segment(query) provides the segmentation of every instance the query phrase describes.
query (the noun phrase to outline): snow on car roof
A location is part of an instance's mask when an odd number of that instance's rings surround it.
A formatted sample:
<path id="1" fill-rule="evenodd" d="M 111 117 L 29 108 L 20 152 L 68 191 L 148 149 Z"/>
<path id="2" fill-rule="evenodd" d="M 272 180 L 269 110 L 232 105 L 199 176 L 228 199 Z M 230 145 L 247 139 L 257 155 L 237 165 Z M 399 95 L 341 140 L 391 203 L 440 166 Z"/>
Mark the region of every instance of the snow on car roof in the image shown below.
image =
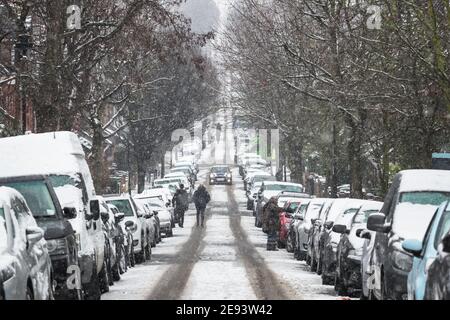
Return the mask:
<path id="1" fill-rule="evenodd" d="M 1 152 L 0 163 L 0 176 L 5 177 L 12 177 L 33 175 L 40 174 L 72 174 L 74 169 L 80 166 L 78 165 L 77 158 L 84 159 L 85 155 L 79 140 L 77 136 L 71 132 L 50 132 L 52 133 L 33 134 L 4 138 L 0 139 L 0 148 Z"/>
<path id="2" fill-rule="evenodd" d="M 301 184 L 297 183 L 288 182 L 276 181 L 264 181 L 264 185 L 276 185 L 293 186 L 302 186 Z"/>
<path id="3" fill-rule="evenodd" d="M 424 169 L 422 170 L 406 170 L 400 172 L 401 176 L 401 181 L 400 185 L 399 192 L 430 191 L 437 191 L 450 192 L 450 171 L 446 170 L 432 170 Z"/>
<path id="4" fill-rule="evenodd" d="M 178 172 L 172 172 L 168 174 L 165 175 L 164 179 L 178 177 L 186 178 L 186 177 L 185 173 L 184 173 L 180 171 Z"/>

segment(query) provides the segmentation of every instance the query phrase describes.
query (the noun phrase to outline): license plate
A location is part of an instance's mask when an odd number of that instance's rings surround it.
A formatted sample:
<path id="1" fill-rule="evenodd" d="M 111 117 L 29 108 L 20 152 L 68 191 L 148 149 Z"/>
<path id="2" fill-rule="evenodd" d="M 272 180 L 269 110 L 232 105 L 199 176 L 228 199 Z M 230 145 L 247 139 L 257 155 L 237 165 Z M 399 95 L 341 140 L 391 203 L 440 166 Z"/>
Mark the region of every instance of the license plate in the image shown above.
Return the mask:
<path id="1" fill-rule="evenodd" d="M 225 178 L 217 178 L 217 181 L 225 181 Z"/>

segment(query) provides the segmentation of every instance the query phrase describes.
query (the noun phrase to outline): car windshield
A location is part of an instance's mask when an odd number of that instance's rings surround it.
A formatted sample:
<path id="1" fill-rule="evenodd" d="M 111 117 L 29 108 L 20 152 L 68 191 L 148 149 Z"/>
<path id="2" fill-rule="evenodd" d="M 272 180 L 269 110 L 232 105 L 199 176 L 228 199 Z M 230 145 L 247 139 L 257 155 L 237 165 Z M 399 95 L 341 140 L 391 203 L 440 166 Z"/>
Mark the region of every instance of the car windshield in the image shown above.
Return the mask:
<path id="1" fill-rule="evenodd" d="M 270 185 L 266 185 L 264 188 L 264 190 L 273 191 L 283 191 L 290 192 L 299 193 L 303 192 L 303 190 L 300 186 L 292 185 L 291 185 L 271 184 Z"/>
<path id="2" fill-rule="evenodd" d="M 275 177 L 271 176 L 255 176 L 253 179 L 253 183 L 265 181 L 275 181 Z"/>
<path id="3" fill-rule="evenodd" d="M 150 203 L 149 204 L 150 207 L 162 208 L 162 205 L 160 204 L 155 203 L 152 202 Z"/>
<path id="4" fill-rule="evenodd" d="M 353 224 L 366 224 L 369 216 L 372 214 L 377 213 L 380 211 L 378 210 L 360 210 L 356 215 L 354 219 Z"/>
<path id="5" fill-rule="evenodd" d="M 445 192 L 427 191 L 425 192 L 405 192 L 401 194 L 400 199 L 400 203 L 406 203 L 406 202 L 414 204 L 429 205 L 433 205 L 438 206 L 447 200 L 450 200 L 450 192 Z"/>
<path id="6" fill-rule="evenodd" d="M 311 204 L 306 212 L 305 219 L 305 220 L 316 219 L 318 218 L 321 207 L 322 209 L 323 204 L 321 203 L 314 203 L 316 204 Z"/>
<path id="7" fill-rule="evenodd" d="M 228 172 L 228 167 L 213 167 L 211 170 L 212 173 L 224 174 Z"/>
<path id="8" fill-rule="evenodd" d="M 190 169 L 188 168 L 183 167 L 179 168 L 175 168 L 171 169 L 171 172 L 174 173 L 180 172 L 185 173 L 190 173 Z"/>
<path id="9" fill-rule="evenodd" d="M 35 218 L 47 217 L 56 216 L 56 209 L 53 202 L 49 191 L 47 186 L 44 181 L 24 181 L 22 182 L 17 182 L 5 184 L 7 186 L 15 189 L 22 194 L 26 201 L 32 213 Z"/>
<path id="10" fill-rule="evenodd" d="M 134 216 L 134 215 L 130 202 L 126 199 L 121 199 L 117 200 L 108 200 L 107 203 L 115 206 L 118 208 L 119 212 L 123 213 L 126 216 Z"/>
<path id="11" fill-rule="evenodd" d="M 4 209 L 0 207 L 0 253 L 1 253 L 7 249 L 7 233 L 5 217 Z"/>
<path id="12" fill-rule="evenodd" d="M 169 179 L 159 180 L 155 180 L 154 185 L 159 185 L 157 186 L 162 185 L 160 186 L 165 185 L 176 183 L 181 183 L 181 179 L 177 178 L 179 179 Z"/>
<path id="13" fill-rule="evenodd" d="M 445 211 L 442 216 L 440 221 L 439 222 L 438 230 L 437 230 L 435 239 L 434 244 L 435 249 L 437 249 L 440 242 L 445 235 L 449 232 L 450 228 L 450 211 Z"/>

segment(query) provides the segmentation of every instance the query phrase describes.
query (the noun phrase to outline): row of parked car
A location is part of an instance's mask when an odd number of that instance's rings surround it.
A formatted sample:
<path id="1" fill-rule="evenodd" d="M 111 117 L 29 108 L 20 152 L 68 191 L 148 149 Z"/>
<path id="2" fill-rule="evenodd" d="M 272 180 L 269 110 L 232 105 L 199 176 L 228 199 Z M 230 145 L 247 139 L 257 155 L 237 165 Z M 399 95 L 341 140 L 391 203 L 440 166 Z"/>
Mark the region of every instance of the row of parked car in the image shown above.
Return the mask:
<path id="1" fill-rule="evenodd" d="M 405 170 L 395 176 L 384 202 L 345 198 L 334 199 L 322 198 L 314 198 L 305 193 L 302 185 L 275 181 L 271 175 L 263 172 L 252 172 L 244 173 L 245 187 L 247 194 L 247 210 L 253 210 L 256 226 L 261 227 L 262 206 L 273 196 L 277 197 L 279 206 L 282 210 L 280 217 L 279 246 L 292 253 L 297 260 L 305 260 L 311 270 L 321 276 L 324 285 L 333 285 L 338 295 L 358 297 L 365 299 L 381 300 L 390 299 L 450 299 L 450 171 L 436 170 Z"/>
<path id="2" fill-rule="evenodd" d="M 70 132 L 54 132 L 56 133 L 34 134 L 0 139 L 0 148 L 2 155 L 0 159 L 0 299 L 99 299 L 120 276 L 136 264 L 151 259 L 151 248 L 161 241 L 161 236 L 172 237 L 175 220 L 171 199 L 175 190 L 163 184 L 155 183 L 153 188 L 136 195 L 96 195 L 91 175 L 78 137 Z"/>

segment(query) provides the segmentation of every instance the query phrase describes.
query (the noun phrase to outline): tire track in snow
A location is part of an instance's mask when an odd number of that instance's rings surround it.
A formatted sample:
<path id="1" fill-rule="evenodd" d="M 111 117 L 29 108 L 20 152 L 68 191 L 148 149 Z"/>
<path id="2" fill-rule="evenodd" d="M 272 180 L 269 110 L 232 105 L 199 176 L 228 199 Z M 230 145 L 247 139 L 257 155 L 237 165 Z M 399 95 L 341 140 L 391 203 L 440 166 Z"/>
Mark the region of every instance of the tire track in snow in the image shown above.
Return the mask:
<path id="1" fill-rule="evenodd" d="M 208 207 L 205 213 L 205 228 L 197 228 L 195 224 L 192 228 L 190 236 L 188 240 L 182 247 L 177 254 L 177 257 L 173 263 L 161 277 L 148 298 L 148 300 L 179 300 L 190 277 L 193 267 L 198 261 L 204 245 L 203 240 L 206 234 L 207 222 L 211 216 L 211 207 Z M 210 193 L 210 188 L 206 186 Z"/>
<path id="2" fill-rule="evenodd" d="M 239 207 L 234 195 L 233 188 L 231 186 L 227 189 L 228 193 L 228 209 L 230 216 L 230 226 L 236 239 L 236 244 L 238 252 L 244 263 L 247 273 L 249 279 L 253 289 L 258 299 L 265 300 L 275 300 L 302 299 L 294 290 L 290 288 L 289 284 L 281 281 L 275 275 L 268 267 L 263 259 L 254 246 L 249 240 L 247 235 L 241 224 L 241 217 L 239 211 Z"/>

